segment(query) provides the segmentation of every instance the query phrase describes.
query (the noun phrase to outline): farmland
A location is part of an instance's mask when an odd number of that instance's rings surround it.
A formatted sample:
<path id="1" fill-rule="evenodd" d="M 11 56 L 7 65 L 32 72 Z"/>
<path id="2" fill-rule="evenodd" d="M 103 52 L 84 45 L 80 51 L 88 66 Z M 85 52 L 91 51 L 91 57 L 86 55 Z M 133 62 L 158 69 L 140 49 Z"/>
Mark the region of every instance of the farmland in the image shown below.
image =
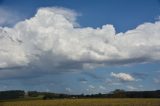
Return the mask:
<path id="1" fill-rule="evenodd" d="M 135 99 L 137 98 L 132 99 L 122 98 L 120 99 L 116 98 L 118 99 L 113 98 L 112 99 L 102 98 L 91 98 L 93 99 L 88 98 L 86 99 L 60 99 L 44 100 L 23 100 L 7 101 L 2 101 L 0 102 L 0 106 L 160 106 L 160 99 Z"/>

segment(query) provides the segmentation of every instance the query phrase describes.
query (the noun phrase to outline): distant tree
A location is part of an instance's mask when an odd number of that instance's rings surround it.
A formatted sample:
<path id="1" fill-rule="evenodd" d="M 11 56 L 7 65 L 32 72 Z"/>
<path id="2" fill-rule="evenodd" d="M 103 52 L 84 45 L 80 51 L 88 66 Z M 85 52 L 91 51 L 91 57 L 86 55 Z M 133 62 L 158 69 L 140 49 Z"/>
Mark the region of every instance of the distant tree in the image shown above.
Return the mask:
<path id="1" fill-rule="evenodd" d="M 1 101 L 3 99 L 10 99 L 23 98 L 25 96 L 25 92 L 22 90 L 11 90 L 7 91 L 0 91 L 0 97 Z"/>
<path id="2" fill-rule="evenodd" d="M 115 98 L 125 98 L 126 96 L 125 91 L 120 89 L 116 89 L 116 90 L 112 92 L 112 97 Z"/>
<path id="3" fill-rule="evenodd" d="M 36 97 L 40 95 L 40 93 L 36 91 L 28 91 L 28 96 L 32 97 Z"/>
<path id="4" fill-rule="evenodd" d="M 43 98 L 44 100 L 49 99 L 56 98 L 54 97 L 56 96 L 51 93 L 46 93 Z"/>

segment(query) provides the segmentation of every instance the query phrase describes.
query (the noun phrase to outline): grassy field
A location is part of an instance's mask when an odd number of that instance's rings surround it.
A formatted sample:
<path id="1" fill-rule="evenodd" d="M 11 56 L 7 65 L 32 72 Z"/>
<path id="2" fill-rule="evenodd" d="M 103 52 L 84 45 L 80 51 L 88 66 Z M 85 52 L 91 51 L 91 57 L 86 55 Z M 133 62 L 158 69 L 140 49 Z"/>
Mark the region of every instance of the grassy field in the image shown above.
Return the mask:
<path id="1" fill-rule="evenodd" d="M 4 102 L 0 102 L 0 106 L 160 106 L 160 99 L 56 99 L 54 100 L 35 100 L 19 101 L 12 101 Z"/>

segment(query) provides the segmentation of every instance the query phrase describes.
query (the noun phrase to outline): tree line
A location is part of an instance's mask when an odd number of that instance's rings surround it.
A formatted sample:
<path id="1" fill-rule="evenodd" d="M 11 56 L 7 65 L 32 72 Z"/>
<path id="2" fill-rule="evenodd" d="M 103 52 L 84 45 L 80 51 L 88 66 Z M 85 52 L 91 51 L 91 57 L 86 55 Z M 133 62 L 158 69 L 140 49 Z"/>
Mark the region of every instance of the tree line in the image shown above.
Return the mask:
<path id="1" fill-rule="evenodd" d="M 48 99 L 61 98 L 160 98 L 160 90 L 152 91 L 126 91 L 118 89 L 116 90 L 106 94 L 100 94 L 102 93 L 96 94 L 86 95 L 82 94 L 78 95 L 60 94 L 56 93 L 46 92 L 30 91 L 26 92 L 22 90 L 14 90 L 4 91 L 0 91 L 0 100 L 13 99 L 29 97 L 37 97 L 41 96 L 43 100 L 44 99 Z"/>
<path id="2" fill-rule="evenodd" d="M 20 90 L 10 90 L 6 91 L 0 91 L 0 100 L 11 99 L 24 98 L 25 92 L 26 91 Z"/>

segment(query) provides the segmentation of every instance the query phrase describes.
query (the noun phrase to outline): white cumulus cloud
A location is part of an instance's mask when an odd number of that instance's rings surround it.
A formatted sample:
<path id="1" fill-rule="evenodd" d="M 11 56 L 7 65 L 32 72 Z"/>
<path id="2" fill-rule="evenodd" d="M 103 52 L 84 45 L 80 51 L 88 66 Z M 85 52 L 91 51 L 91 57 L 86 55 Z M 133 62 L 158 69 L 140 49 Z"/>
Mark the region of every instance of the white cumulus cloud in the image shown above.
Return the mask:
<path id="1" fill-rule="evenodd" d="M 31 18 L 24 21 L 19 22 L 12 28 L 4 27 L 0 27 L 0 69 L 9 70 L 14 67 L 26 67 L 20 70 L 31 73 L 43 72 L 41 73 L 55 72 L 59 72 L 75 70 L 81 70 L 92 67 L 104 66 L 113 65 L 123 65 L 137 63 L 143 63 L 155 61 L 160 61 L 160 22 L 158 21 L 154 23 L 145 23 L 136 27 L 136 29 L 130 30 L 124 33 L 119 33 L 117 34 L 113 25 L 104 25 L 100 28 L 84 27 L 86 28 L 77 27 L 78 23 L 76 22 L 76 18 L 77 14 L 73 11 L 68 9 L 62 8 L 49 7 L 47 8 L 40 8 L 35 15 Z M 8 71 L 0 71 L 1 76 L 6 75 Z M 122 73 L 122 75 L 128 76 L 132 80 L 133 80 L 131 76 Z M 116 74 L 112 73 L 114 76 L 118 76 Z"/>
<path id="2" fill-rule="evenodd" d="M 134 81 L 135 80 L 134 77 L 133 78 L 130 74 L 124 73 L 114 73 L 112 71 L 110 75 L 113 77 L 118 79 L 122 81 Z"/>

